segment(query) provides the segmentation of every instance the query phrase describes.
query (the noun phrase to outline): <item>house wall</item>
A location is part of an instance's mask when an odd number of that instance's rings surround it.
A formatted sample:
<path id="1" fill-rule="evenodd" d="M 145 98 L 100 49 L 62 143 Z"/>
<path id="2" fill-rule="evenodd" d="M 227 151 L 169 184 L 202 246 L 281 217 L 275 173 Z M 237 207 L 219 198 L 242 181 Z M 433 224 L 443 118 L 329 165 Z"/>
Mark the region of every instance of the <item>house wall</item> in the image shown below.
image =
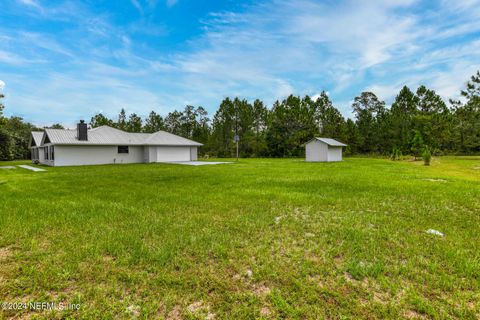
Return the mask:
<path id="1" fill-rule="evenodd" d="M 185 161 L 196 160 L 197 152 L 196 147 L 174 146 L 146 146 L 144 152 L 144 161 L 148 163 L 159 162 Z"/>
<path id="2" fill-rule="evenodd" d="M 155 146 L 145 146 L 144 149 L 144 162 L 147 163 L 153 163 L 157 161 L 157 151 Z"/>
<path id="3" fill-rule="evenodd" d="M 161 162 L 182 161 L 191 161 L 191 151 L 190 147 L 180 146 L 156 146 L 157 154 L 156 162 Z"/>
<path id="4" fill-rule="evenodd" d="M 44 160 L 44 148 L 42 147 L 38 147 L 39 151 L 38 150 L 39 154 L 39 161 L 40 163 L 44 162 L 45 158 Z"/>
<path id="5" fill-rule="evenodd" d="M 48 153 L 50 151 L 49 148 L 52 145 L 49 143 L 41 147 L 37 147 L 39 148 L 39 163 L 42 164 L 52 166 L 54 165 L 54 161 L 52 159 L 51 161 L 50 153 L 49 154 L 49 156 L 47 160 L 45 157 L 45 151 L 46 149 Z M 54 149 L 54 155 L 56 158 L 56 146 Z"/>
<path id="6" fill-rule="evenodd" d="M 44 162 L 44 151 L 43 147 L 31 147 L 32 159 L 31 159 L 33 164 L 37 159 L 40 163 Z M 38 153 L 38 158 L 34 158 L 34 153 Z"/>
<path id="7" fill-rule="evenodd" d="M 147 147 L 149 151 L 149 162 L 157 162 L 157 147 L 153 147 L 149 146 L 151 147 Z"/>
<path id="8" fill-rule="evenodd" d="M 129 146 L 129 154 L 119 154 L 117 146 L 75 146 L 55 145 L 55 158 L 54 165 L 57 166 L 93 165 L 98 164 L 111 164 L 115 163 L 119 164 L 126 163 L 142 163 L 144 160 L 144 146 Z"/>
<path id="9" fill-rule="evenodd" d="M 306 161 L 309 162 L 324 162 L 328 161 L 328 145 L 322 142 L 317 140 L 314 140 L 306 144 Z"/>
<path id="10" fill-rule="evenodd" d="M 198 159 L 198 147 L 190 147 L 190 160 L 193 161 L 197 161 Z"/>
<path id="11" fill-rule="evenodd" d="M 44 148 L 39 148 L 39 162 L 46 165 L 57 166 L 95 165 L 102 164 L 142 163 L 180 161 L 186 161 L 197 160 L 197 147 L 173 146 L 129 146 L 129 154 L 118 154 L 118 146 L 83 146 L 77 145 L 73 146 L 59 145 L 54 145 L 54 160 L 45 160 L 44 155 Z"/>
<path id="12" fill-rule="evenodd" d="M 36 160 L 36 152 L 38 148 L 36 147 L 31 147 L 30 149 L 31 153 L 31 157 L 32 163 Z"/>
<path id="13" fill-rule="evenodd" d="M 328 162 L 331 162 L 342 161 L 342 147 L 340 147 L 328 146 Z"/>

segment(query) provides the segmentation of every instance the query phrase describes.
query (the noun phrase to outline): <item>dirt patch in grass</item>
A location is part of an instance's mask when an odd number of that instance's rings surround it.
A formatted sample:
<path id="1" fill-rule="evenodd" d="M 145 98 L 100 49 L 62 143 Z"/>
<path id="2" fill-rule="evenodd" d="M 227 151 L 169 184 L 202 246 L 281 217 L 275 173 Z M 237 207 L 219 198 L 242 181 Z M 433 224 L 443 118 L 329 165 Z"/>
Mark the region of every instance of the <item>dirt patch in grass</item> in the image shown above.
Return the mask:
<path id="1" fill-rule="evenodd" d="M 110 263 L 116 260 L 115 257 L 108 255 L 106 255 L 102 257 L 103 262 L 108 263 Z"/>
<path id="2" fill-rule="evenodd" d="M 2 247 L 0 250 L 0 285 L 3 285 L 5 280 L 15 267 L 14 261 L 12 260 L 11 259 L 14 253 L 14 251 L 13 247 Z"/>
<path id="3" fill-rule="evenodd" d="M 13 254 L 13 249 L 10 247 L 4 247 L 0 248 L 0 262 L 4 262 L 8 260 Z"/>
<path id="4" fill-rule="evenodd" d="M 202 301 L 197 301 L 191 304 L 187 307 L 187 311 L 191 313 L 197 313 L 203 309 L 205 308 Z"/>
<path id="5" fill-rule="evenodd" d="M 253 288 L 253 292 L 256 296 L 263 297 L 267 295 L 271 292 L 271 289 L 264 284 L 260 284 L 256 285 L 254 283 Z"/>
<path id="6" fill-rule="evenodd" d="M 215 319 L 216 315 L 210 311 L 210 306 L 205 304 L 201 301 L 196 301 L 191 304 L 187 307 L 187 311 L 191 314 L 198 317 L 201 317 L 206 320 L 210 320 Z"/>
<path id="7" fill-rule="evenodd" d="M 264 317 L 269 317 L 272 313 L 269 307 L 265 306 L 260 309 L 260 315 Z"/>
<path id="8" fill-rule="evenodd" d="M 344 276 L 345 280 L 347 280 L 347 282 L 358 282 L 350 273 L 346 272 L 345 271 Z"/>
<path id="9" fill-rule="evenodd" d="M 335 265 L 339 265 L 343 264 L 343 255 L 339 254 L 339 255 L 334 256 L 333 260 L 335 264 Z"/>
<path id="10" fill-rule="evenodd" d="M 426 319 L 428 318 L 424 315 L 417 312 L 413 310 L 407 310 L 404 314 L 405 318 L 410 319 Z"/>
<path id="11" fill-rule="evenodd" d="M 373 301 L 375 302 L 383 305 L 387 304 L 392 301 L 390 295 L 384 292 L 373 292 Z"/>
<path id="12" fill-rule="evenodd" d="M 181 307 L 177 305 L 168 313 L 168 314 L 166 318 L 168 320 L 178 320 L 182 319 L 181 312 Z"/>
<path id="13" fill-rule="evenodd" d="M 133 318 L 138 318 L 140 315 L 140 307 L 136 305 L 131 305 L 127 307 L 126 310 Z"/>
<path id="14" fill-rule="evenodd" d="M 447 180 L 438 178 L 437 179 L 433 178 L 425 178 L 421 180 L 425 181 L 436 182 L 440 182 L 444 183 L 448 182 Z"/>

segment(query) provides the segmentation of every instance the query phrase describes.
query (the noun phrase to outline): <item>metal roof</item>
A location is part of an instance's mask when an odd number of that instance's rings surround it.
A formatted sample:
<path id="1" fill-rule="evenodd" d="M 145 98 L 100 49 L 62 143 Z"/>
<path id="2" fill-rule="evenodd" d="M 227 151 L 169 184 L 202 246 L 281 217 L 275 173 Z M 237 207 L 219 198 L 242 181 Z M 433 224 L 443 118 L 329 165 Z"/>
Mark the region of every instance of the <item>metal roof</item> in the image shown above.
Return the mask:
<path id="1" fill-rule="evenodd" d="M 43 138 L 44 132 L 42 131 L 33 131 L 32 133 L 31 131 L 31 136 L 32 136 L 30 144 L 32 143 L 33 141 L 36 146 L 40 146 L 42 141 L 42 136 Z"/>
<path id="2" fill-rule="evenodd" d="M 182 145 L 197 146 L 201 146 L 202 144 L 182 137 L 177 135 L 172 134 L 164 131 L 159 131 L 149 135 L 149 136 L 146 140 L 146 144 L 149 145 Z"/>
<path id="3" fill-rule="evenodd" d="M 102 126 L 88 130 L 88 141 L 82 141 L 77 139 L 77 130 L 65 129 L 45 129 L 45 135 L 43 136 L 42 143 L 43 144 L 47 136 L 52 144 L 65 145 L 157 145 L 180 146 L 202 146 L 202 144 L 173 134 L 163 131 L 159 131 L 151 134 L 147 133 L 131 133 L 107 126 Z"/>
<path id="4" fill-rule="evenodd" d="M 347 145 L 334 139 L 328 138 L 316 137 L 309 141 L 310 142 L 314 140 L 317 140 L 322 142 L 330 146 L 335 146 L 346 147 Z"/>

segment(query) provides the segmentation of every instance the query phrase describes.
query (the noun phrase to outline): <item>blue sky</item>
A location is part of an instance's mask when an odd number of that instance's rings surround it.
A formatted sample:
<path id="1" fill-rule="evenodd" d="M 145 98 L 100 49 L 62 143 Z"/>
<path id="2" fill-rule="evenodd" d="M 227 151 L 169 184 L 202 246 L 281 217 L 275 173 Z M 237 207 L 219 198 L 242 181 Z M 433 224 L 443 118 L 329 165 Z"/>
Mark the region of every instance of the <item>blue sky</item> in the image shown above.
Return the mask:
<path id="1" fill-rule="evenodd" d="M 324 89 L 345 116 L 350 116 L 350 105 L 354 97 L 364 90 L 370 90 L 389 103 L 404 84 L 414 88 L 422 83 L 434 89 L 444 98 L 456 97 L 470 75 L 480 69 L 480 0 L 461 0 L 418 1 L 412 0 L 352 1 L 272 0 L 268 1 L 194 0 L 131 0 L 101 1 L 3 0 L 0 12 L 0 88 L 6 96 L 6 115 L 18 115 L 40 126 L 59 122 L 71 127 L 78 119 L 88 119 L 98 111 L 114 118 L 122 107 L 143 116 L 154 110 L 164 115 L 187 104 L 202 105 L 212 114 L 225 96 L 239 96 L 249 99 L 259 98 L 269 104 L 290 94 L 315 96 Z"/>

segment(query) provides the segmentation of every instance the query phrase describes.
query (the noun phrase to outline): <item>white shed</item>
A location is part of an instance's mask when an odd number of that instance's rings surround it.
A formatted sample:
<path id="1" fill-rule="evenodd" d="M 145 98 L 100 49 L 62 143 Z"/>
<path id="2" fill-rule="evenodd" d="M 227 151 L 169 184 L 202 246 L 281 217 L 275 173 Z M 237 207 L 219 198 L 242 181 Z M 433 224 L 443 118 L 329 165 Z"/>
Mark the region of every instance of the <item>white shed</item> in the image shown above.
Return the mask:
<path id="1" fill-rule="evenodd" d="M 342 161 L 342 148 L 347 146 L 347 145 L 336 140 L 329 138 L 321 138 L 317 137 L 312 139 L 305 144 L 306 152 L 306 162 L 331 162 Z"/>

